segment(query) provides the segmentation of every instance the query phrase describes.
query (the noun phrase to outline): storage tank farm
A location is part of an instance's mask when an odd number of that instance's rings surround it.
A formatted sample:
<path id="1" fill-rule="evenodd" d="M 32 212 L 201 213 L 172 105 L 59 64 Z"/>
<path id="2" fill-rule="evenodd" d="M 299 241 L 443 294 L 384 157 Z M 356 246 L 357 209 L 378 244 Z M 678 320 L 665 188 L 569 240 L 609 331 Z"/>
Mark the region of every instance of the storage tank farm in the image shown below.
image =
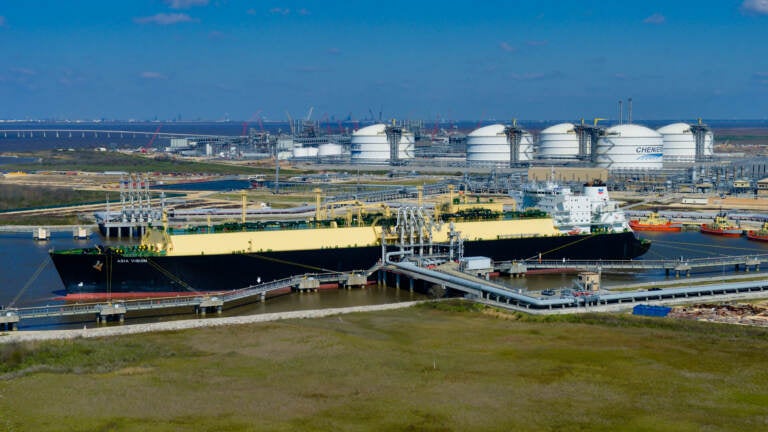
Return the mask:
<path id="1" fill-rule="evenodd" d="M 383 123 L 379 123 L 373 125 L 367 126 L 353 132 L 351 139 L 351 161 L 354 163 L 376 163 L 389 162 L 391 159 L 391 152 L 389 138 L 387 134 L 387 125 Z M 397 158 L 401 160 L 413 159 L 415 151 L 415 139 L 413 133 L 402 130 L 398 145 Z"/>
<path id="2" fill-rule="evenodd" d="M 598 167 L 611 169 L 658 170 L 663 168 L 663 137 L 659 132 L 646 127 L 634 124 L 620 124 L 606 129 L 604 134 L 598 140 L 593 159 Z"/>
<path id="3" fill-rule="evenodd" d="M 575 125 L 571 123 L 561 123 L 546 128 L 540 131 L 537 154 L 537 158 L 542 159 L 577 159 L 579 155 L 579 137 L 575 130 Z"/>
<path id="4" fill-rule="evenodd" d="M 528 162 L 534 159 L 534 144 L 533 136 L 528 132 L 514 126 L 507 126 L 503 124 L 493 124 L 476 129 L 467 135 L 466 154 L 468 163 L 474 165 L 486 165 L 503 164 L 508 165 L 514 162 Z M 515 133 L 519 138 L 519 146 L 517 154 L 517 161 L 515 161 L 511 150 Z"/>

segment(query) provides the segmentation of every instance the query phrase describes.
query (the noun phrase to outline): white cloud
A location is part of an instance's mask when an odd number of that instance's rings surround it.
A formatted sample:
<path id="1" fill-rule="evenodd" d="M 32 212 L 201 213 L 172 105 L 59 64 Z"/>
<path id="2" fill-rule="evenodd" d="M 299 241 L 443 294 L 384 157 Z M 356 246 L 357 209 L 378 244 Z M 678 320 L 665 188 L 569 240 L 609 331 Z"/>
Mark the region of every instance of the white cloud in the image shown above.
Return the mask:
<path id="1" fill-rule="evenodd" d="M 158 72 L 152 71 L 145 71 L 140 73 L 140 77 L 144 79 L 153 80 L 160 80 L 167 79 L 167 77 L 163 74 Z"/>
<path id="2" fill-rule="evenodd" d="M 38 74 L 35 70 L 27 68 L 23 68 L 19 67 L 20 68 L 11 68 L 10 71 L 18 75 L 23 76 L 33 76 Z"/>
<path id="3" fill-rule="evenodd" d="M 507 52 L 512 52 L 516 51 L 516 48 L 510 45 L 510 44 L 506 42 L 502 42 L 499 44 L 499 48 Z"/>
<path id="4" fill-rule="evenodd" d="M 169 14 L 163 13 L 158 13 L 158 14 L 151 16 L 134 18 L 134 22 L 141 24 L 147 24 L 170 25 L 179 23 L 190 22 L 197 22 L 198 20 L 192 18 L 188 15 L 183 13 L 173 13 Z"/>
<path id="5" fill-rule="evenodd" d="M 301 15 L 305 16 L 310 14 L 310 11 L 304 8 L 302 8 L 297 11 L 297 12 L 300 16 Z"/>
<path id="6" fill-rule="evenodd" d="M 749 13 L 760 14 L 764 14 L 768 15 L 768 0 L 744 0 L 741 6 L 742 11 Z"/>
<path id="7" fill-rule="evenodd" d="M 326 51 L 330 54 L 335 55 L 341 54 L 341 50 L 340 49 L 336 47 L 331 47 L 333 48 L 330 48 Z"/>
<path id="8" fill-rule="evenodd" d="M 197 6 L 204 6 L 208 4 L 210 0 L 165 0 L 165 2 L 170 8 L 175 9 L 186 9 Z"/>
<path id="9" fill-rule="evenodd" d="M 768 72 L 754 72 L 752 76 L 753 80 L 763 85 L 768 85 Z"/>
<path id="10" fill-rule="evenodd" d="M 0 16 L 0 27 L 1 27 L 5 26 L 6 22 L 6 18 L 4 16 Z"/>
<path id="11" fill-rule="evenodd" d="M 517 74 L 513 74 L 509 77 L 513 80 L 518 81 L 535 81 L 555 79 L 561 78 L 566 75 L 560 71 L 553 71 L 551 72 L 533 73 Z"/>
<path id="12" fill-rule="evenodd" d="M 269 10 L 270 14 L 281 15 L 286 15 L 290 14 L 291 10 L 288 8 L 283 9 L 283 8 L 276 7 Z"/>
<path id="13" fill-rule="evenodd" d="M 643 23 L 650 24 L 662 24 L 666 22 L 666 17 L 663 15 L 659 13 L 655 13 L 643 19 Z"/>

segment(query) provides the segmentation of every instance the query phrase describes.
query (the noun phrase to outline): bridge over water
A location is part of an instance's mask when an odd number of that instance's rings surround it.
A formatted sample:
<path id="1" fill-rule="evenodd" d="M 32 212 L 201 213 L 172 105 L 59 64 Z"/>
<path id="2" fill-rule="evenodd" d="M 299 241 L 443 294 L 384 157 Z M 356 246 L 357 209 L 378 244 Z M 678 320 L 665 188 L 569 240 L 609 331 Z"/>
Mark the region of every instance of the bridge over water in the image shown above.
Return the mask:
<path id="1" fill-rule="evenodd" d="M 208 138 L 212 139 L 225 138 L 235 138 L 234 136 L 228 135 L 195 134 L 187 133 L 152 131 L 127 130 L 115 129 L 81 129 L 59 128 L 48 128 L 46 129 L 0 129 L 0 137 L 5 138 L 33 138 L 37 137 L 48 138 L 80 138 L 93 137 L 97 138 L 101 137 L 114 138 L 158 137 L 171 138 Z"/>

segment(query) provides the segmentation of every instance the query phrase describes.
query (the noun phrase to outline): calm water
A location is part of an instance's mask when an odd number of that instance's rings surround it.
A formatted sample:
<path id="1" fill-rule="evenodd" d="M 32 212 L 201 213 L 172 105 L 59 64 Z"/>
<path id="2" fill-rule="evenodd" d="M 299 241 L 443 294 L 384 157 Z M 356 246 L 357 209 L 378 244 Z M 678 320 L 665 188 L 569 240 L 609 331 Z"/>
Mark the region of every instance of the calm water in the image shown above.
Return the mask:
<path id="1" fill-rule="evenodd" d="M 0 271 L 0 305 L 9 305 L 15 298 L 17 307 L 33 306 L 58 303 L 55 299 L 63 290 L 63 286 L 47 254 L 49 249 L 80 247 L 108 243 L 95 233 L 87 240 L 74 240 L 69 232 L 54 233 L 48 242 L 34 242 L 31 233 L 0 233 L 0 259 L 4 263 Z M 257 303 L 225 308 L 224 315 L 278 312 L 291 310 L 325 308 L 387 303 L 422 298 L 419 294 L 410 294 L 408 290 L 370 286 L 365 289 L 343 290 L 333 290 L 308 294 L 291 294 L 271 299 L 263 304 Z M 652 249 L 642 258 L 649 259 L 674 258 L 682 256 L 689 258 L 725 255 L 768 254 L 768 243 L 750 241 L 745 238 L 729 238 L 703 235 L 697 232 L 677 233 L 648 233 L 643 235 L 653 241 Z M 517 288 L 539 289 L 571 287 L 574 275 L 535 275 L 520 279 L 502 278 L 505 283 Z M 603 282 L 606 286 L 666 279 L 663 271 L 637 273 L 603 273 Z M 192 316 L 188 311 L 180 311 L 174 316 L 145 316 L 132 321 L 156 321 L 172 319 L 186 319 Z M 35 320 L 23 323 L 22 328 L 49 328 L 58 321 Z M 732 267 L 693 274 L 711 276 L 726 272 L 733 273 Z M 83 320 L 61 322 L 65 326 L 82 326 Z"/>
<path id="2" fill-rule="evenodd" d="M 0 305 L 6 306 L 15 300 L 15 307 L 24 307 L 63 303 L 55 299 L 63 293 L 64 288 L 47 253 L 51 248 L 59 249 L 116 243 L 116 241 L 108 242 L 97 234 L 92 234 L 89 240 L 74 240 L 70 232 L 53 232 L 50 241 L 38 242 L 32 240 L 32 232 L 27 233 L 0 233 L 0 259 L 4 263 L 0 271 Z M 363 289 L 322 291 L 317 293 L 302 294 L 294 293 L 269 299 L 266 303 L 254 303 L 235 306 L 226 306 L 223 315 L 227 316 L 288 311 L 391 303 L 425 298 L 417 293 L 411 293 L 407 290 L 382 287 L 373 285 Z M 67 328 L 81 328 L 84 323 L 93 323 L 92 317 L 70 319 L 30 320 L 21 324 L 23 329 Z M 178 310 L 175 314 L 159 316 L 146 315 L 136 319 L 130 318 L 130 322 L 143 322 L 162 321 L 172 319 L 187 319 L 193 316 L 188 310 Z"/>

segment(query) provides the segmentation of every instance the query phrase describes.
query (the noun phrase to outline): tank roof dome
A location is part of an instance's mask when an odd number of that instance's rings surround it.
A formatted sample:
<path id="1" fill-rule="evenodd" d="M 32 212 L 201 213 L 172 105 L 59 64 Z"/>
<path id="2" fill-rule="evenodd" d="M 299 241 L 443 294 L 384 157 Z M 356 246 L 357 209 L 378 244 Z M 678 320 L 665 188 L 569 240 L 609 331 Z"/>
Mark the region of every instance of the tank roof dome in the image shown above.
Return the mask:
<path id="1" fill-rule="evenodd" d="M 551 126 L 546 128 L 541 131 L 541 133 L 566 133 L 574 131 L 574 124 L 565 122 L 567 123 L 562 123 Z"/>
<path id="2" fill-rule="evenodd" d="M 613 135 L 635 137 L 661 137 L 660 133 L 654 130 L 644 126 L 633 124 L 623 124 L 610 127 L 606 130 L 606 135 Z"/>
<path id="3" fill-rule="evenodd" d="M 657 129 L 657 132 L 664 134 L 674 134 L 691 133 L 691 127 L 688 123 L 678 122 L 680 123 L 675 123 L 667 125 Z"/>
<path id="4" fill-rule="evenodd" d="M 377 135 L 385 133 L 386 128 L 386 124 L 382 123 L 378 123 L 364 127 L 353 132 L 353 135 L 358 136 L 366 136 Z"/>
<path id="5" fill-rule="evenodd" d="M 493 124 L 476 129 L 467 135 L 471 137 L 476 136 L 494 136 L 499 135 L 504 133 L 506 126 L 502 124 Z"/>

